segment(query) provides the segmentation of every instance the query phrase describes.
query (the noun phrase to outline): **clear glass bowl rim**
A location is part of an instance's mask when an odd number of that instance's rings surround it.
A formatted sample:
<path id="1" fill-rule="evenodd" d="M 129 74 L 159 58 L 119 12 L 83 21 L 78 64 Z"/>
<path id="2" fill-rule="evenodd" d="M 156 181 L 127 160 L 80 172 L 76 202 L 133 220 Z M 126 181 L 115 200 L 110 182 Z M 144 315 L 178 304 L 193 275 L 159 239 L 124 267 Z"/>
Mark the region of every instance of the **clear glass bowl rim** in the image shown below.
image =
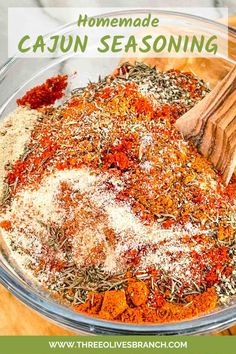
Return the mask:
<path id="1" fill-rule="evenodd" d="M 82 331 L 97 334 L 123 334 L 136 335 L 141 334 L 145 335 L 149 334 L 164 335 L 180 334 L 184 335 L 191 334 L 201 334 L 226 328 L 236 322 L 236 304 L 219 310 L 218 312 L 214 312 L 197 318 L 179 322 L 163 324 L 133 324 L 109 321 L 77 313 L 61 305 L 49 297 L 43 296 L 33 288 L 23 282 L 7 268 L 4 264 L 0 264 L 0 283 L 21 301 L 31 308 L 47 318 L 59 324 L 76 332 Z M 230 33 L 234 38 L 236 43 L 236 30 L 223 24 L 197 16 L 178 12 L 162 10 L 157 10 L 160 15 L 176 16 L 185 19 L 200 20 L 211 25 L 215 26 L 223 31 Z M 154 9 L 141 8 L 132 10 L 116 11 L 95 16 L 94 17 L 135 14 L 152 12 Z M 9 68 L 18 58 L 12 56 L 0 69 L 0 83 L 6 74 Z M 61 27 L 60 30 L 68 30 L 76 23 L 70 23 Z"/>

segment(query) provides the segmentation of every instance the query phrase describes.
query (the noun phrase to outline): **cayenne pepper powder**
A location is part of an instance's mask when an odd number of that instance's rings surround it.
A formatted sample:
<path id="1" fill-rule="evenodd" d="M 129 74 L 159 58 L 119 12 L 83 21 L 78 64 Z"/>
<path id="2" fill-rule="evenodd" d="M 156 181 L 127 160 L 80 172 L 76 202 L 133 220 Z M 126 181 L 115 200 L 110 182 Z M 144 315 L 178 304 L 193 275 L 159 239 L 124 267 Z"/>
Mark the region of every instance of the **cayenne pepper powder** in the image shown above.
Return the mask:
<path id="1" fill-rule="evenodd" d="M 6 230 L 7 231 L 11 230 L 12 226 L 10 221 L 8 220 L 4 220 L 0 222 L 0 228 L 2 228 Z"/>
<path id="2" fill-rule="evenodd" d="M 36 109 L 40 108 L 54 104 L 56 100 L 61 99 L 67 86 L 68 75 L 60 75 L 47 79 L 46 82 L 41 85 L 35 87 L 26 92 L 26 94 L 21 98 L 17 99 L 17 104 L 23 106 L 28 106 L 32 109 Z"/>
<path id="3" fill-rule="evenodd" d="M 153 303 L 149 305 L 148 300 L 148 296 L 142 294 L 142 300 L 135 305 L 131 302 L 129 303 L 128 299 L 129 293 L 134 294 L 138 294 L 141 289 L 146 289 L 145 283 L 141 282 L 131 282 L 132 285 L 128 286 L 128 290 L 124 292 L 119 290 L 115 291 L 109 291 L 100 294 L 96 294 L 96 297 L 99 296 L 99 303 L 92 300 L 92 296 L 90 294 L 85 304 L 72 306 L 76 311 L 85 313 L 105 319 L 111 319 L 124 322 L 133 323 L 143 323 L 147 322 L 152 323 L 163 323 L 182 320 L 198 316 L 214 309 L 217 302 L 217 296 L 214 288 L 210 288 L 201 294 L 195 295 L 189 295 L 188 300 L 188 306 L 182 304 L 168 303 L 162 294 L 156 292 L 153 298 Z"/>
<path id="4" fill-rule="evenodd" d="M 129 166 L 129 161 L 127 156 L 124 152 L 120 151 L 121 152 L 116 152 L 112 154 L 107 154 L 103 160 L 104 163 L 107 169 L 108 169 L 111 167 L 116 167 L 121 170 L 126 170 Z"/>

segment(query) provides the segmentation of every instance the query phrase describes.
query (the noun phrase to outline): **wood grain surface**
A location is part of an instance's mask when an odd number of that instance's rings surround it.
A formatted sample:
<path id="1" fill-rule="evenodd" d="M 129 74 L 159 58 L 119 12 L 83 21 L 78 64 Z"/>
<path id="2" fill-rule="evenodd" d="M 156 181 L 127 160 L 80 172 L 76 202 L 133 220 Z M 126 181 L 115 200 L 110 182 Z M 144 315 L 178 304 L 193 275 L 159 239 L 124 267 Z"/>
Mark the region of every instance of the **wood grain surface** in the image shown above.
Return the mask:
<path id="1" fill-rule="evenodd" d="M 4 287 L 0 285 L 0 335 L 66 335 L 64 336 L 74 335 L 74 333 L 59 327 L 36 313 L 23 304 L 18 300 L 8 291 Z M 204 63 L 202 63 L 189 61 L 188 64 L 192 69 L 194 66 L 197 75 L 199 66 L 204 65 L 204 72 L 207 74 L 210 70 L 210 66 L 213 65 L 215 70 L 211 72 L 211 79 L 212 85 L 213 87 L 218 77 L 217 69 L 218 65 L 217 58 L 213 64 L 205 58 Z M 229 329 L 223 331 L 219 333 L 215 333 L 214 335 L 236 335 L 236 326 L 234 326 Z M 236 27 L 236 16 L 229 19 L 229 23 L 232 27 Z M 185 59 L 180 59 L 180 69 L 184 69 Z M 231 46 L 230 51 L 236 51 L 236 48 Z M 229 67 L 225 67 L 225 72 L 229 71 Z M 216 75 L 212 77 L 212 72 Z M 173 58 L 169 64 L 171 65 Z"/>
<path id="2" fill-rule="evenodd" d="M 73 333 L 61 328 L 49 321 L 42 317 L 32 310 L 23 304 L 1 285 L 0 286 L 0 335 L 64 335 L 73 335 Z"/>
<path id="3" fill-rule="evenodd" d="M 183 134 L 185 138 L 192 140 L 197 147 L 201 154 L 207 158 L 223 176 L 224 181 L 228 184 L 234 172 L 236 163 L 236 145 L 235 141 L 236 135 L 236 66 L 234 66 L 228 74 L 215 86 L 211 92 L 207 94 L 205 98 L 177 120 L 175 124 L 176 128 Z"/>

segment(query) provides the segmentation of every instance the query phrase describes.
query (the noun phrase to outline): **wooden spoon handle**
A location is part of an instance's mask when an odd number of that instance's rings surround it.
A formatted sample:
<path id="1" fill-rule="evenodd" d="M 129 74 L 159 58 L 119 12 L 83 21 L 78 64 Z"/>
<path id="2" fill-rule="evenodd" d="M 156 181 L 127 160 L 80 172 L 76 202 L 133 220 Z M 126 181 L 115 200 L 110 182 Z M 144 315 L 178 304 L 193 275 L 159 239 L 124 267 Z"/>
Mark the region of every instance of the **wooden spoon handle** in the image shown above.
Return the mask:
<path id="1" fill-rule="evenodd" d="M 201 153 L 210 160 L 213 164 L 223 176 L 224 181 L 228 183 L 234 171 L 236 164 L 236 65 L 218 85 L 201 101 L 189 111 L 177 120 L 176 126 L 187 139 L 191 139 L 196 145 Z"/>

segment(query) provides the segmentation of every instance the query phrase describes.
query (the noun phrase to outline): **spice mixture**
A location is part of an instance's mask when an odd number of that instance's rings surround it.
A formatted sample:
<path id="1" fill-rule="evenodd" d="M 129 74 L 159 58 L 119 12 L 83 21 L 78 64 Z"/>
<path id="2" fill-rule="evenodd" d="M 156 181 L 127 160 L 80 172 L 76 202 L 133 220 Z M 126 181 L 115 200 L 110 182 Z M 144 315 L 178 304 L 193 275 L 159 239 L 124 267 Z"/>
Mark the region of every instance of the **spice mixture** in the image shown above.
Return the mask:
<path id="1" fill-rule="evenodd" d="M 236 228 L 235 179 L 224 187 L 221 178 L 206 159 L 201 156 L 190 142 L 186 142 L 174 126 L 176 120 L 206 95 L 209 90 L 206 84 L 191 73 L 176 71 L 160 72 L 141 63 L 130 65 L 125 63 L 110 76 L 73 91 L 63 104 L 53 108 L 54 101 L 62 96 L 67 84 L 67 76 L 52 78 L 28 92 L 16 102 L 21 106 L 15 114 L 33 115 L 34 119 L 19 157 L 5 161 L 5 177 L 1 203 L 0 230 L 17 262 L 58 300 L 68 304 L 75 310 L 105 319 L 136 323 L 151 322 L 161 323 L 188 319 L 203 314 L 228 301 L 236 294 L 235 285 L 236 271 L 235 232 Z M 8 132 L 1 128 L 1 140 Z"/>

